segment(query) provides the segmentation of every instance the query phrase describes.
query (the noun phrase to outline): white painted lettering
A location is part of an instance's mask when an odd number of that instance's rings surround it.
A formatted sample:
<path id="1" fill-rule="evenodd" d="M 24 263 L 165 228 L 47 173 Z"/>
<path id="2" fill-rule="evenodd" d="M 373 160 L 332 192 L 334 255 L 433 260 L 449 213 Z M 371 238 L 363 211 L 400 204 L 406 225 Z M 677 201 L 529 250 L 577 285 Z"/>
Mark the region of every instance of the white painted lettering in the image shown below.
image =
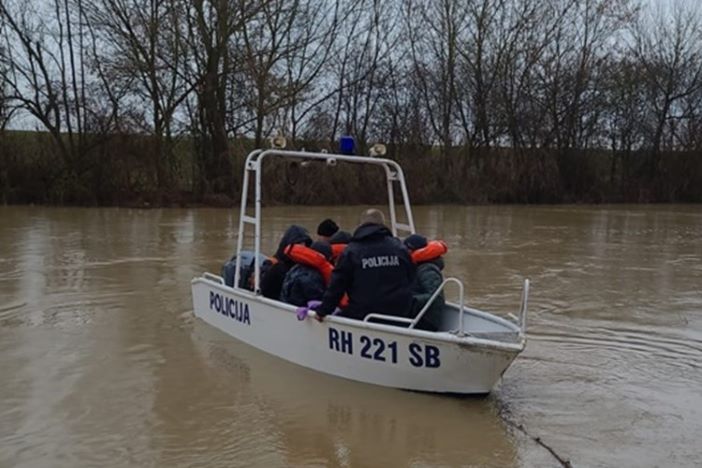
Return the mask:
<path id="1" fill-rule="evenodd" d="M 362 269 L 382 267 L 395 266 L 400 266 L 399 256 L 394 255 L 390 256 L 381 256 L 362 258 Z"/>

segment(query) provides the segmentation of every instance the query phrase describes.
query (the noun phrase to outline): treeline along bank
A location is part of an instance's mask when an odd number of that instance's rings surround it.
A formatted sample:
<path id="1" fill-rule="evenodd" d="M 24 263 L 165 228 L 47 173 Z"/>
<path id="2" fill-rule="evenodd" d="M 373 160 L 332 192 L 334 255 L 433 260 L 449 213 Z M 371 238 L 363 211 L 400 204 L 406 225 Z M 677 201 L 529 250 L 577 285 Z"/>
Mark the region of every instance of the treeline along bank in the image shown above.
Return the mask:
<path id="1" fill-rule="evenodd" d="M 0 3 L 0 202 L 105 205 L 233 204 L 238 200 L 244 156 L 281 129 L 293 148 L 334 150 L 340 135 L 353 135 L 362 154 L 375 142 L 387 143 L 389 156 L 403 163 L 415 202 L 526 203 L 591 202 L 702 202 L 702 16 L 693 3 L 673 2 L 656 7 L 631 0 L 213 0 L 49 0 L 42 2 L 6 0 Z M 379 201 L 383 195 L 381 174 L 353 167 L 273 163 L 267 168 L 267 202 L 324 204 Z"/>

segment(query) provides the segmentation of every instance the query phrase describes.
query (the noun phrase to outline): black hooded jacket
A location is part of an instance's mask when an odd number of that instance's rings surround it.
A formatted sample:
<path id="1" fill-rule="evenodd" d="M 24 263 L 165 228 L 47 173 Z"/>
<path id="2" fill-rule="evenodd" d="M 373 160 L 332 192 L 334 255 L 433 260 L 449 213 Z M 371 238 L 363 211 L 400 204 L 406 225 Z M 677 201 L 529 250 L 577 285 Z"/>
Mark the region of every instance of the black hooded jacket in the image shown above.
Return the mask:
<path id="1" fill-rule="evenodd" d="M 323 298 L 323 302 L 316 312 L 323 317 L 334 311 L 345 292 L 349 297 L 349 304 L 340 315 L 361 320 L 368 314 L 375 313 L 408 317 L 411 312 L 412 295 L 411 288 L 416 272 L 408 251 L 398 239 L 394 238 L 388 228 L 380 224 L 368 223 L 357 228 L 350 242 L 341 256 L 332 274 L 330 285 Z"/>
<path id="2" fill-rule="evenodd" d="M 261 293 L 264 297 L 279 300 L 282 286 L 285 276 L 290 269 L 294 264 L 284 253 L 284 249 L 291 244 L 303 244 L 310 247 L 312 240 L 305 228 L 297 225 L 291 225 L 285 232 L 280 241 L 276 252 L 274 256 L 277 262 L 269 268 L 262 276 L 260 282 Z"/>

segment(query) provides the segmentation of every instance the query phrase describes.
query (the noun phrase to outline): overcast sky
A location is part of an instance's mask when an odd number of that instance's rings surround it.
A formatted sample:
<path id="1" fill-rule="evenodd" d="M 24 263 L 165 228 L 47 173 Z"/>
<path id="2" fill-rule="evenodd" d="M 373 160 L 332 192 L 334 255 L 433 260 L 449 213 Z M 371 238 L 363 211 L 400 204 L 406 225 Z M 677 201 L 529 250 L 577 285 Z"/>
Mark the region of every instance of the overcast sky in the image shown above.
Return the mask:
<path id="1" fill-rule="evenodd" d="M 659 6 L 668 7 L 673 6 L 676 4 L 687 5 L 685 6 L 699 5 L 702 1 L 702 0 L 641 0 L 644 4 L 648 3 L 655 6 Z"/>

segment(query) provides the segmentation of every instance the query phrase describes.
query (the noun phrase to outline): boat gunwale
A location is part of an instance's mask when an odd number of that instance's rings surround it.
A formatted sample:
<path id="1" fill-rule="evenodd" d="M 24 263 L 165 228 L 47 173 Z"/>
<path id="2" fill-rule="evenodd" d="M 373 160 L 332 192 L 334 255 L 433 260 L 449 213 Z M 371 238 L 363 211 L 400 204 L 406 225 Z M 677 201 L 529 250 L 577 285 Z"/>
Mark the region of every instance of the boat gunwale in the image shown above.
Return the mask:
<path id="1" fill-rule="evenodd" d="M 450 344 L 454 344 L 465 347 L 475 347 L 504 352 L 519 354 L 526 348 L 526 334 L 516 325 L 503 318 L 490 313 L 469 307 L 465 307 L 464 311 L 482 318 L 512 328 L 517 334 L 518 341 L 514 342 L 508 342 L 491 339 L 480 338 L 467 333 L 464 337 L 448 332 L 434 332 L 416 329 L 412 329 L 330 315 L 324 318 L 324 322 L 331 323 L 337 323 L 360 329 L 366 329 L 412 337 Z M 203 283 L 229 293 L 235 293 L 248 299 L 263 303 L 289 313 L 296 313 L 295 305 L 288 304 L 258 295 L 246 289 L 230 287 L 224 283 L 222 278 L 211 273 L 207 273 L 210 277 L 203 275 L 193 278 L 191 284 Z M 223 281 L 216 281 L 211 277 L 216 277 Z"/>

